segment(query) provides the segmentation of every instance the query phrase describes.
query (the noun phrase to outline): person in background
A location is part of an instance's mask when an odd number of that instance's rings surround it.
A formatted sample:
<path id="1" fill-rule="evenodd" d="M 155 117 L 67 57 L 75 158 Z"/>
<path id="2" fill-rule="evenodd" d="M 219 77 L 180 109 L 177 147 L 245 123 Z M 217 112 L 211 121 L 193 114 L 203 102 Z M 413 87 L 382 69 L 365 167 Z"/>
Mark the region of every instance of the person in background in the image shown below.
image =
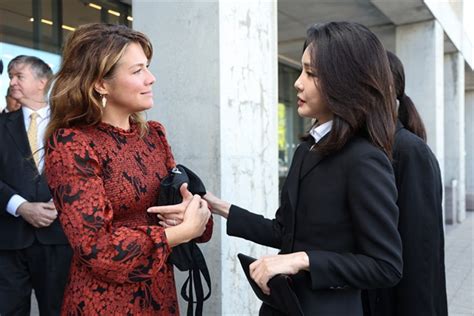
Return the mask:
<path id="1" fill-rule="evenodd" d="M 72 253 L 57 217 L 57 209 L 51 201 L 52 197 L 44 176 L 44 162 L 43 137 L 50 118 L 50 110 L 46 98 L 52 75 L 50 67 L 38 57 L 21 55 L 14 58 L 8 65 L 8 72 L 10 79 L 9 89 L 11 97 L 21 103 L 21 109 L 0 115 L 0 315 L 29 315 L 32 289 L 34 289 L 41 315 L 59 315 L 65 286 L 67 279 Z"/>
<path id="2" fill-rule="evenodd" d="M 21 106 L 21 103 L 17 100 L 15 99 L 11 96 L 10 87 L 7 90 L 7 92 L 5 97 L 6 103 L 6 107 L 2 110 L 2 114 L 19 110 Z"/>
<path id="3" fill-rule="evenodd" d="M 74 253 L 69 281 L 66 288 L 62 310 L 63 315 L 179 315 L 173 267 L 167 260 L 174 246 L 193 240 L 206 241 L 211 238 L 213 224 L 207 204 L 198 195 L 194 196 L 183 186 L 181 190 L 184 200 L 192 209 L 171 227 L 161 227 L 156 216 L 146 212 L 157 201 L 161 181 L 176 165 L 162 125 L 155 121 L 146 122 L 140 113 L 154 106 L 152 88 L 155 78 L 148 68 L 152 55 L 152 45 L 146 36 L 125 26 L 97 23 L 80 26 L 69 37 L 63 51 L 63 60 L 51 92 L 51 120 L 46 133 L 46 174 L 60 220 Z"/>
<path id="4" fill-rule="evenodd" d="M 4 114 L 10 112 L 16 111 L 17 110 L 21 107 L 21 103 L 11 97 L 10 88 L 8 86 L 5 98 L 6 100 L 6 105 L 5 107 L 0 114 Z M 0 76 L 3 72 L 3 68 L 4 68 L 3 64 L 3 60 L 0 59 Z"/>
<path id="5" fill-rule="evenodd" d="M 366 306 L 366 315 L 377 316 L 444 316 L 448 315 L 446 288 L 444 256 L 444 235 L 443 228 L 442 195 L 443 189 L 438 161 L 426 143 L 426 131 L 422 120 L 412 100 L 405 92 L 405 76 L 403 65 L 397 56 L 391 52 L 387 52 L 394 81 L 394 86 L 398 103 L 398 120 L 393 151 L 393 164 L 398 192 L 398 198 L 397 203 L 400 214 L 398 228 L 402 239 L 403 249 L 403 278 L 395 287 L 368 291 L 368 306 Z"/>

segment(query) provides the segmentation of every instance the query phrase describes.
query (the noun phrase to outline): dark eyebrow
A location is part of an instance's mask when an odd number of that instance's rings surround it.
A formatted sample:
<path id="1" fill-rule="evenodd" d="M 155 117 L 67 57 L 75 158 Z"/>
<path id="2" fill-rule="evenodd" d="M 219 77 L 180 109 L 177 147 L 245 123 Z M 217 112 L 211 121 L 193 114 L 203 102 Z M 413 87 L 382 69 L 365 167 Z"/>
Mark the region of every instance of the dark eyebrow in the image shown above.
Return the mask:
<path id="1" fill-rule="evenodd" d="M 308 71 L 314 72 L 316 71 L 315 66 L 314 68 L 311 64 L 307 63 L 302 64 L 305 66 L 303 68 L 307 70 Z"/>

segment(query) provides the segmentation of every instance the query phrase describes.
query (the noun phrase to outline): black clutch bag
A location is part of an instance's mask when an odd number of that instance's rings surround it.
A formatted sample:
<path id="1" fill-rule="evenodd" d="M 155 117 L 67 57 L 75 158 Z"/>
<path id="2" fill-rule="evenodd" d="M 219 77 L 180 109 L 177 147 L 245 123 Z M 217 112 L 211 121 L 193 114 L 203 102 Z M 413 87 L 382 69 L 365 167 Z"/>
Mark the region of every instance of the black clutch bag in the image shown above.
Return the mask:
<path id="1" fill-rule="evenodd" d="M 250 264 L 254 262 L 256 259 L 252 257 L 239 253 L 238 257 L 248 281 L 257 297 L 266 304 L 279 311 L 292 316 L 304 316 L 302 308 L 292 286 L 292 280 L 289 275 L 281 274 L 276 275 L 268 281 L 268 286 L 270 289 L 270 295 L 263 293 L 257 283 L 251 278 L 249 268 Z"/>
<path id="2" fill-rule="evenodd" d="M 191 241 L 174 247 L 167 261 L 174 265 L 181 271 L 189 271 L 189 274 L 181 289 L 181 295 L 188 303 L 187 316 L 193 315 L 193 304 L 196 303 L 196 308 L 195 315 L 202 316 L 203 302 L 209 298 L 211 294 L 211 282 L 209 273 L 205 259 L 201 251 L 195 242 Z M 180 204 L 182 200 L 180 188 L 183 183 L 188 183 L 188 189 L 191 193 L 198 194 L 202 196 L 206 194 L 206 190 L 202 181 L 194 172 L 182 165 L 178 165 L 169 172 L 169 174 L 160 182 L 160 191 L 157 203 L 158 206 Z M 204 296 L 204 292 L 201 277 L 201 273 L 208 287 L 208 293 Z M 194 300 L 194 291 L 196 295 L 196 300 Z"/>

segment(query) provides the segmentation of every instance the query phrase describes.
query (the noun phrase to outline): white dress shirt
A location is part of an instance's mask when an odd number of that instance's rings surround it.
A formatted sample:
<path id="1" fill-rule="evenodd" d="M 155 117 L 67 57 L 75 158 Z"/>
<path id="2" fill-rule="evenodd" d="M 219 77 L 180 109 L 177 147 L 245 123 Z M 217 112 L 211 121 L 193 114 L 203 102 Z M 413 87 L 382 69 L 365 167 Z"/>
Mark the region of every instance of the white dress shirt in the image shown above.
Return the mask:
<path id="1" fill-rule="evenodd" d="M 38 114 L 37 120 L 37 124 L 38 134 L 37 136 L 40 160 L 38 164 L 38 172 L 41 173 L 44 167 L 44 144 L 43 140 L 46 129 L 50 119 L 50 108 L 51 107 L 47 106 L 35 112 Z M 18 218 L 17 210 L 20 205 L 24 202 L 28 201 L 21 196 L 16 194 L 11 197 L 7 204 L 6 211 L 12 215 Z M 27 131 L 31 120 L 30 116 L 33 110 L 27 107 L 23 106 L 20 108 L 23 113 L 25 130 Z"/>
<path id="2" fill-rule="evenodd" d="M 331 131 L 332 125 L 332 121 L 333 120 L 329 121 L 320 125 L 314 127 L 310 130 L 310 134 L 314 139 L 317 144 L 325 135 Z"/>

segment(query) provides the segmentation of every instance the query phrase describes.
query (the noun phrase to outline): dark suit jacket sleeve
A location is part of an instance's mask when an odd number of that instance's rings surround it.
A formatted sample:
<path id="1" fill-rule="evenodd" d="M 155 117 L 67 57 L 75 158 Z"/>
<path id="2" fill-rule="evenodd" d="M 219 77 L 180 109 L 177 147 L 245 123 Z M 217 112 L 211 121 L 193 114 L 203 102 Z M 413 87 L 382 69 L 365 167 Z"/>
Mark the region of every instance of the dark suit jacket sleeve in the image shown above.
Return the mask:
<path id="1" fill-rule="evenodd" d="M 0 215 L 6 215 L 11 216 L 10 214 L 6 212 L 6 208 L 9 201 L 13 195 L 18 194 L 14 190 L 0 179 Z"/>
<path id="2" fill-rule="evenodd" d="M 404 315 L 419 315 L 427 313 L 431 315 L 446 315 L 446 290 L 445 286 L 442 211 L 442 190 L 439 167 L 435 158 L 426 145 L 422 144 L 410 144 L 408 142 L 401 146 L 398 152 L 396 164 L 397 184 L 399 191 L 398 203 L 400 210 L 400 216 L 399 229 L 403 243 L 404 275 L 400 283 L 393 289 L 395 293 L 397 310 L 405 311 Z M 438 309 L 438 305 L 443 307 Z"/>
<path id="3" fill-rule="evenodd" d="M 281 217 L 278 210 L 275 219 L 271 220 L 250 212 L 235 205 L 232 205 L 230 209 L 227 221 L 227 235 L 240 237 L 262 245 L 277 248 L 281 248 L 282 225 L 280 221 Z"/>
<path id="4" fill-rule="evenodd" d="M 0 165 L 0 216 L 5 215 L 12 216 L 6 212 L 6 207 L 9 201 L 14 194 L 17 194 L 10 186 L 5 183 L 5 176 L 3 168 L 7 168 L 7 165 Z M 0 154 L 7 150 L 7 145 L 4 137 L 0 137 Z M 1 117 L 0 124 L 0 133 L 2 133 L 6 133 L 5 121 L 4 117 Z M 0 136 L 4 135 L 0 134 Z"/>
<path id="5" fill-rule="evenodd" d="M 389 161 L 381 152 L 372 151 L 353 160 L 348 169 L 348 203 L 353 225 L 354 242 L 357 249 L 354 253 L 341 253 L 321 250 L 307 251 L 310 261 L 310 271 L 313 289 L 342 288 L 349 287 L 362 289 L 393 286 L 400 280 L 402 272 L 402 252 L 400 236 L 397 230 L 398 218 L 398 208 L 396 204 L 397 194 L 392 168 Z"/>

